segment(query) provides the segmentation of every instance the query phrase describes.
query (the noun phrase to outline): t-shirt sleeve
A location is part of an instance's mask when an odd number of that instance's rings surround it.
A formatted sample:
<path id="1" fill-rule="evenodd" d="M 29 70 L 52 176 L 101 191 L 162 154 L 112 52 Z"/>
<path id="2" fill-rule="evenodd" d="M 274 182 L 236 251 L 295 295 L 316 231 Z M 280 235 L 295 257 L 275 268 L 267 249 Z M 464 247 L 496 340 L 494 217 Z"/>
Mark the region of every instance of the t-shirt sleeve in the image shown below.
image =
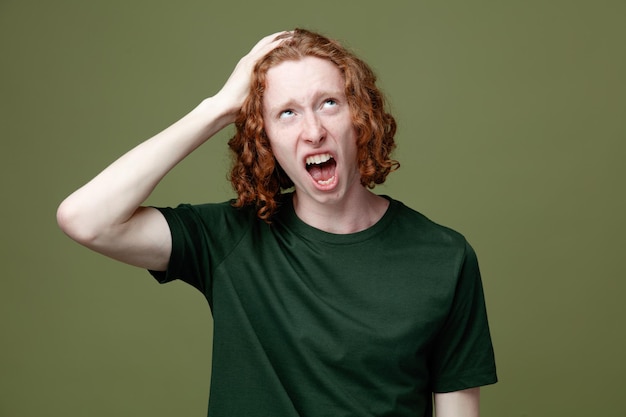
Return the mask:
<path id="1" fill-rule="evenodd" d="M 463 261 L 459 269 L 459 273 L 452 305 L 447 318 L 437 338 L 433 353 L 433 359 L 431 369 L 433 377 L 433 392 L 451 392 L 496 383 L 497 378 L 494 354 L 488 323 L 482 283 L 476 254 L 470 245 L 466 243 Z"/>
<path id="2" fill-rule="evenodd" d="M 212 282 L 214 269 L 232 250 L 246 230 L 245 215 L 239 210 L 234 208 L 228 203 L 215 204 L 195 205 L 184 204 L 174 208 L 157 208 L 164 216 L 170 228 L 172 243 L 172 249 L 167 271 L 149 271 L 159 283 L 165 283 L 178 279 L 191 285 L 203 293 L 211 304 L 212 296 Z"/>

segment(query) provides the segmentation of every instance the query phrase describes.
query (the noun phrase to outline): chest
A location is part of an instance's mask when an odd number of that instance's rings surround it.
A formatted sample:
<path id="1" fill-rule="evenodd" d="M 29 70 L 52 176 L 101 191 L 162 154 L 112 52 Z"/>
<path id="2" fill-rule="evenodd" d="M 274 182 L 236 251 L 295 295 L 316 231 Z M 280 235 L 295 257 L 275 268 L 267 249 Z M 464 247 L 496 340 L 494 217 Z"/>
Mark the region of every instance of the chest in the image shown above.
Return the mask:
<path id="1" fill-rule="evenodd" d="M 240 247 L 242 253 L 253 253 L 253 256 L 240 257 L 233 254 L 221 267 L 220 276 L 215 281 L 214 295 L 224 294 L 221 299 L 237 306 L 239 313 L 252 328 L 268 351 L 280 356 L 284 352 L 300 352 L 297 356 L 318 358 L 333 366 L 346 366 L 353 369 L 356 363 L 382 370 L 404 363 L 410 367 L 417 366 L 416 357 L 427 354 L 430 345 L 446 317 L 454 294 L 456 267 L 445 251 L 424 249 L 419 245 L 375 245 L 367 244 L 347 245 L 312 244 L 305 241 L 292 242 L 251 240 Z M 216 300 L 216 309 L 221 301 Z"/>

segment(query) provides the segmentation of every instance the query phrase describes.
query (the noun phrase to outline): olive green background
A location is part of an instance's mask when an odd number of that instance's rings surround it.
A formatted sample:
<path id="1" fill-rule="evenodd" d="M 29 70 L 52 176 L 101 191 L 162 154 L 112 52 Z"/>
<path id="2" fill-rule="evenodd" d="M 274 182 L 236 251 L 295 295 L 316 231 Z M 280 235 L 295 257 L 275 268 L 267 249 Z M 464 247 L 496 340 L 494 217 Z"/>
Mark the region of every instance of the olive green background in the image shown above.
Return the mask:
<path id="1" fill-rule="evenodd" d="M 625 1 L 383 1 L 247 2 L 98 0 L 0 1 L 0 110 L 2 205 L 0 301 L 0 417 L 65 416 L 205 416 L 210 374 L 211 317 L 205 300 L 193 289 L 179 282 L 160 287 L 143 271 L 110 261 L 71 242 L 56 227 L 55 210 L 61 200 L 129 148 L 167 126 L 221 86 L 240 57 L 263 35 L 297 26 L 318 30 L 341 40 L 374 67 L 399 123 L 397 157 L 403 165 L 379 190 L 464 233 L 477 250 L 481 264 L 501 382 L 483 389 L 482 416 L 626 416 L 623 397 L 626 362 L 624 253 L 625 243 L 626 69 Z M 148 203 L 161 205 L 224 200 L 233 195 L 225 177 L 229 162 L 225 142 L 230 130 L 214 138 L 173 171 L 158 188 Z"/>

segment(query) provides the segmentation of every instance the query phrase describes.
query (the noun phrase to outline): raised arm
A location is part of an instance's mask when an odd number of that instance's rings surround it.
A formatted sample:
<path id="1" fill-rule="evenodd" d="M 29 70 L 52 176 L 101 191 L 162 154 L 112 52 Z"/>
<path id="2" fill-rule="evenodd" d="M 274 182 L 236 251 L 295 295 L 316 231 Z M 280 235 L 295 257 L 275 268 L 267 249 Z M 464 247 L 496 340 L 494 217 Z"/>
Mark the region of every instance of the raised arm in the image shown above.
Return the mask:
<path id="1" fill-rule="evenodd" d="M 279 33 L 265 37 L 257 43 L 250 53 L 242 58 L 224 86 L 216 95 L 205 100 L 184 117 L 163 131 L 134 148 L 118 159 L 85 185 L 78 189 L 63 201 L 57 210 L 57 221 L 62 230 L 70 237 L 86 247 L 120 261 L 141 267 L 156 270 L 166 270 L 171 250 L 171 240 L 169 228 L 164 218 L 157 210 L 141 206 L 164 176 L 178 163 L 221 129 L 233 122 L 248 93 L 251 72 L 257 60 L 281 42 L 274 40 Z"/>

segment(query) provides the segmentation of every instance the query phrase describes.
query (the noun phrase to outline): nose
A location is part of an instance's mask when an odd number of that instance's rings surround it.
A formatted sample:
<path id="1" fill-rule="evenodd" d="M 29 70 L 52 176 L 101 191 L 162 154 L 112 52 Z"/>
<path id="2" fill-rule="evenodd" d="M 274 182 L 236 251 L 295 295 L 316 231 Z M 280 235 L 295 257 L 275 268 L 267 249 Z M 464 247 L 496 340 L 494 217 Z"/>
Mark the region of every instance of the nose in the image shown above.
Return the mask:
<path id="1" fill-rule="evenodd" d="M 316 145 L 320 143 L 324 140 L 326 135 L 326 131 L 323 125 L 322 121 L 318 115 L 314 113 L 308 113 L 304 118 L 303 122 L 302 131 L 302 137 L 305 141 L 310 143 Z"/>

